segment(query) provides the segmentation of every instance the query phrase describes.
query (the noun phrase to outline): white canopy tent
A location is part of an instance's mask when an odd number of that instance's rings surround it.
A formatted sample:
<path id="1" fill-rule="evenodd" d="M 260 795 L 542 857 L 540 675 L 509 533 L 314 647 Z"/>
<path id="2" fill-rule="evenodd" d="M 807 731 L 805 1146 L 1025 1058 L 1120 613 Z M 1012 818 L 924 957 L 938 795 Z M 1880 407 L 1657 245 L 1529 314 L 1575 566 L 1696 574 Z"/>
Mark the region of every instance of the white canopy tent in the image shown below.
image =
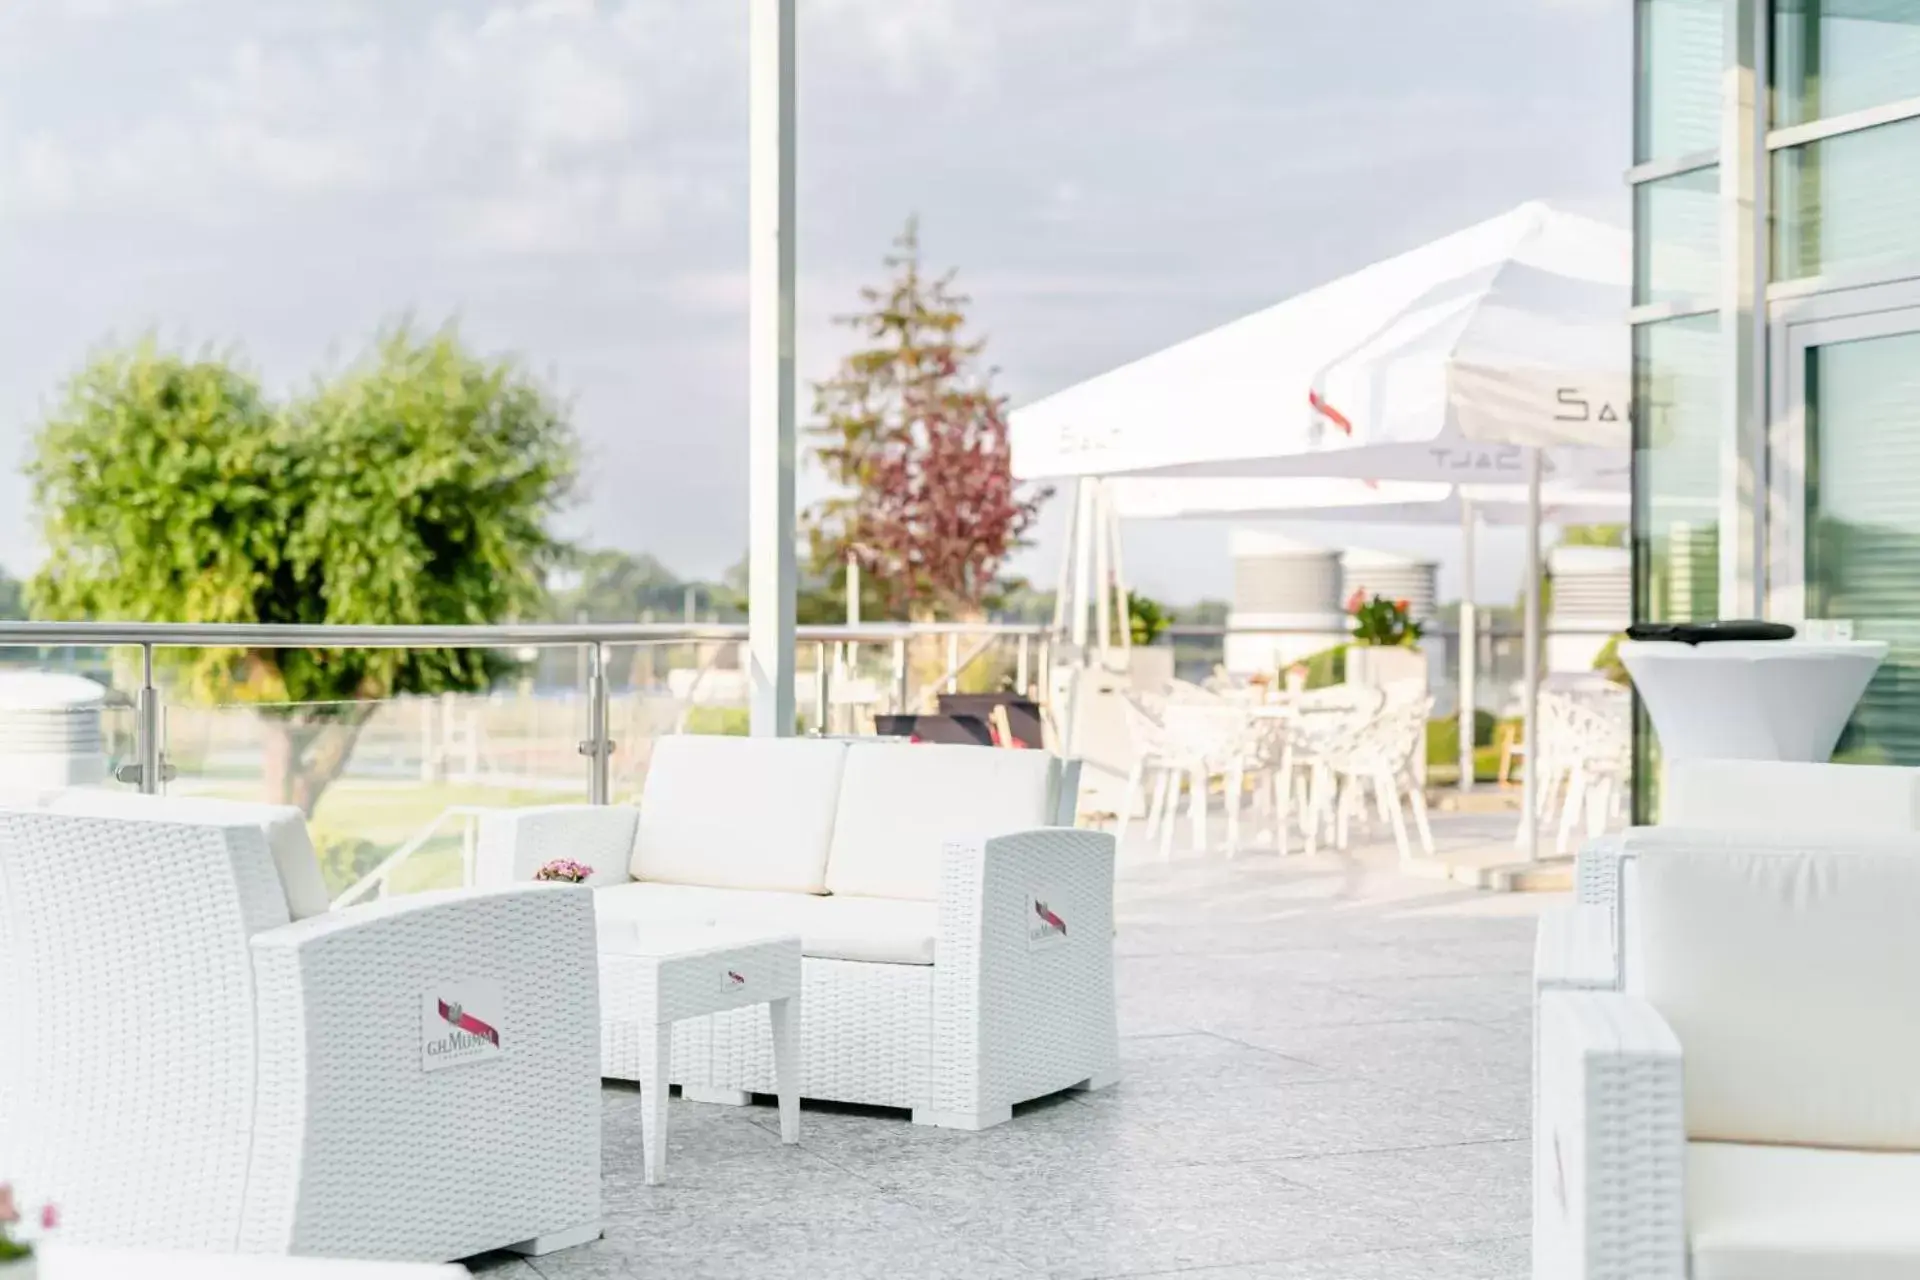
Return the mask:
<path id="1" fill-rule="evenodd" d="M 1405 506 L 1411 496 L 1388 483 L 1525 485 L 1528 538 L 1525 733 L 1535 742 L 1540 624 L 1538 593 L 1543 482 L 1565 493 L 1624 489 L 1628 468 L 1630 237 L 1625 231 L 1532 202 L 1016 410 L 1011 419 L 1014 471 L 1020 478 L 1082 478 L 1071 527 L 1078 551 L 1068 556 L 1062 600 L 1072 599 L 1071 636 L 1085 647 L 1085 609 L 1093 607 L 1101 638 L 1108 634 L 1110 602 L 1121 602 L 1117 540 L 1109 529 L 1116 504 L 1100 477 L 1322 478 L 1362 482 L 1366 493 L 1329 488 L 1279 511 L 1320 516 Z M 1524 848 L 1536 855 L 1536 770 L 1526 771 L 1523 804 Z"/>

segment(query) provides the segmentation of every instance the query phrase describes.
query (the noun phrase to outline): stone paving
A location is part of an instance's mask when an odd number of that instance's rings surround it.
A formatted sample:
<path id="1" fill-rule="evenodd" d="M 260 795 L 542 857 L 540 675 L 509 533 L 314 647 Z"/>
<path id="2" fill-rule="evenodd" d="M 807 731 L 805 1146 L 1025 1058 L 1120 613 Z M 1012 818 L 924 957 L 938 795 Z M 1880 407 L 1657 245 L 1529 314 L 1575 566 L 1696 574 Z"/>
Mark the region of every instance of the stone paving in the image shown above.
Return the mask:
<path id="1" fill-rule="evenodd" d="M 606 1087 L 606 1237 L 596 1244 L 530 1261 L 490 1256 L 470 1264 L 489 1280 L 596 1280 L 606 1277 L 832 1280 L 836 1277 L 1095 1278 L 1161 1276 L 1192 1280 L 1499 1280 L 1527 1275 L 1529 976 L 1536 896 L 1499 896 L 1396 873 L 1390 851 L 1376 844 L 1348 856 L 1184 855 L 1165 865 L 1141 846 L 1127 850 L 1119 878 L 1119 965 L 1123 1082 L 1111 1091 L 1046 1099 L 1019 1109 L 1011 1123 L 977 1135 L 919 1128 L 893 1113 L 809 1106 L 799 1148 L 781 1147 L 771 1104 L 732 1109 L 673 1100 L 668 1184 L 650 1189 L 641 1184 L 640 1096 L 632 1087 Z M 1435 823 L 1442 844 L 1487 838 L 1486 820 L 1443 815 Z"/>

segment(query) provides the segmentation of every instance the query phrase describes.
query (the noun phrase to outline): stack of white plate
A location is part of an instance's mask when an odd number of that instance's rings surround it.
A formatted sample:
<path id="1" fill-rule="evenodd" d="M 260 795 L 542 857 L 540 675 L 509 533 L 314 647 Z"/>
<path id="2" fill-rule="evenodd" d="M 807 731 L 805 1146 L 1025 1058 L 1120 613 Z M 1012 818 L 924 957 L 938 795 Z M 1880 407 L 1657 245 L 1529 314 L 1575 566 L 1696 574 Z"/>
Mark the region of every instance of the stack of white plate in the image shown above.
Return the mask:
<path id="1" fill-rule="evenodd" d="M 92 680 L 73 675 L 36 671 L 0 671 L 0 788 L 33 789 L 96 784 L 105 779 L 107 764 L 102 715 L 107 690 Z"/>

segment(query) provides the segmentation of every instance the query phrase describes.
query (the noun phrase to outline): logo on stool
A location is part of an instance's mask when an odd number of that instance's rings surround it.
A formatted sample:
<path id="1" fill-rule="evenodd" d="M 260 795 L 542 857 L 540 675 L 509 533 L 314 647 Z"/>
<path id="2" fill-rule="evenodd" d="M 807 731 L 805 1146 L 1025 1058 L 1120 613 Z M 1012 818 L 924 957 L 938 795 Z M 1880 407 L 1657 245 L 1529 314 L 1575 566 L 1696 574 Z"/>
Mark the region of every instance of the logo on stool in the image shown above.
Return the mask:
<path id="1" fill-rule="evenodd" d="M 745 976 L 736 971 L 728 970 L 727 975 L 730 984 L 735 985 L 744 985 L 747 980 Z"/>
<path id="2" fill-rule="evenodd" d="M 1068 934 L 1068 927 L 1063 917 L 1047 903 L 1050 894 L 1045 895 L 1036 893 L 1029 895 L 1030 912 L 1028 916 L 1028 949 L 1038 949 L 1064 943 Z"/>

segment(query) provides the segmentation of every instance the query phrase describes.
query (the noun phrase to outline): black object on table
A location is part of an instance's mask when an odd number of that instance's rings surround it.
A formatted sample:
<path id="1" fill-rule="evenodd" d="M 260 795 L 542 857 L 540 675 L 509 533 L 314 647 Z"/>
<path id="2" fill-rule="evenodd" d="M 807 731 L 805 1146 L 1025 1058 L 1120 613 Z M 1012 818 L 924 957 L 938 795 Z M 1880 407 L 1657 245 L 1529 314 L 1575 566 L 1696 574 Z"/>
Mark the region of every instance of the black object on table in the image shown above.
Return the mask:
<path id="1" fill-rule="evenodd" d="M 1626 633 L 1629 640 L 1672 642 L 1693 645 L 1705 643 L 1745 641 L 1781 641 L 1793 638 L 1796 634 L 1795 628 L 1788 624 L 1755 620 L 1717 620 L 1708 622 L 1636 623 L 1629 626 Z"/>
<path id="2" fill-rule="evenodd" d="M 1044 746 L 1043 723 L 1039 704 L 1034 700 L 1012 692 L 993 693 L 949 693 L 939 695 L 938 705 L 942 714 L 974 717 L 992 725 L 995 708 L 1006 708 L 1007 726 L 1014 741 L 1000 745 L 1038 749 Z"/>
<path id="3" fill-rule="evenodd" d="M 986 722 L 977 716 L 913 714 L 884 714 L 873 717 L 877 736 L 906 738 L 913 742 L 963 745 L 994 746 L 993 736 Z"/>

